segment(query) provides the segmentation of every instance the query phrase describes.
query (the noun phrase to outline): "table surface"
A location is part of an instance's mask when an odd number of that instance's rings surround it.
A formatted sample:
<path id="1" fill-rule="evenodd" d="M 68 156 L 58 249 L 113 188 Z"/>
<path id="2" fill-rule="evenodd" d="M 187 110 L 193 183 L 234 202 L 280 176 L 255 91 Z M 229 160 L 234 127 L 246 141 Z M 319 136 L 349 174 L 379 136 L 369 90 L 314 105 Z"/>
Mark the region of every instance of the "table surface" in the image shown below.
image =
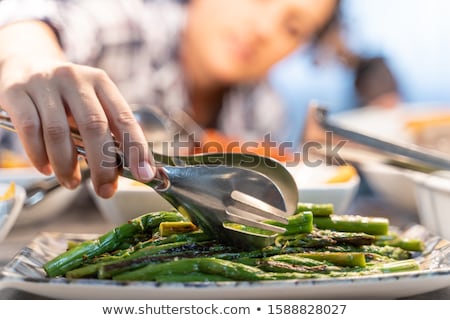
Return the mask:
<path id="1" fill-rule="evenodd" d="M 82 191 L 71 206 L 62 213 L 53 218 L 49 221 L 42 221 L 41 223 L 25 226 L 14 227 L 11 231 L 8 236 L 0 245 L 0 268 L 7 263 L 25 246 L 40 233 L 45 231 L 49 231 L 73 233 L 104 233 L 113 227 L 111 224 L 104 220 L 86 190 Z M 418 223 L 418 218 L 416 214 L 409 212 L 403 212 L 390 206 L 369 192 L 360 192 L 354 201 L 349 211 L 353 213 L 364 213 L 368 215 L 384 216 L 390 219 L 392 225 L 400 226 L 405 226 L 414 223 Z M 19 300 L 34 299 L 47 299 L 47 297 L 32 294 L 18 290 L 12 289 L 5 289 L 0 291 L 0 299 L 15 299 Z M 450 287 L 444 289 L 438 290 L 424 294 L 408 297 L 407 299 L 430 299 L 435 300 L 450 299 Z"/>

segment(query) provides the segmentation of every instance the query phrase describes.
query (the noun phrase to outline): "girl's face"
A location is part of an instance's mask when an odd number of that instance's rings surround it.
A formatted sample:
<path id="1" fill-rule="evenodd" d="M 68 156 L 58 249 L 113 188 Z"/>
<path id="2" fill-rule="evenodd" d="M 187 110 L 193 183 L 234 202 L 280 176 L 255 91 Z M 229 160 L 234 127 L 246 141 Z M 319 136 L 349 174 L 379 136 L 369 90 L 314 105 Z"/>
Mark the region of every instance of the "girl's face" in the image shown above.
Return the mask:
<path id="1" fill-rule="evenodd" d="M 188 18 L 185 34 L 185 53 L 198 72 L 212 80 L 230 84 L 235 82 L 250 81 L 260 78 L 265 75 L 271 66 L 306 41 L 325 24 L 335 10 L 336 0 L 190 0 Z"/>

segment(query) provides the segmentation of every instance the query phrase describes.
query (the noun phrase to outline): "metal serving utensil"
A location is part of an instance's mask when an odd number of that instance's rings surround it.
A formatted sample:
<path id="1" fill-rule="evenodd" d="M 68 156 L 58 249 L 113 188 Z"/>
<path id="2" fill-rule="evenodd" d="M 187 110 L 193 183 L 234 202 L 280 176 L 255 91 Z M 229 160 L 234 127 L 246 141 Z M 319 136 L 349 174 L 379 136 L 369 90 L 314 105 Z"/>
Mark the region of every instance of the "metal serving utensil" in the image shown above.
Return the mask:
<path id="1" fill-rule="evenodd" d="M 58 180 L 56 176 L 53 176 L 37 181 L 31 184 L 25 188 L 26 196 L 24 203 L 24 208 L 32 207 L 43 201 L 48 194 L 61 187 L 62 187 Z M 81 171 L 81 181 L 84 181 L 90 177 L 90 172 L 89 168 L 83 168 Z"/>
<path id="2" fill-rule="evenodd" d="M 158 152 L 158 148 L 154 148 L 155 142 L 169 142 L 175 140 L 172 134 L 181 125 L 168 116 L 161 113 L 156 109 L 144 105 L 142 106 L 135 106 L 133 113 L 136 119 L 143 131 L 148 141 L 151 141 L 148 146 L 152 149 L 155 160 L 166 165 L 180 166 L 191 165 L 223 165 L 244 168 L 259 172 L 265 175 L 277 185 L 284 198 L 287 212 L 294 212 L 298 202 L 298 190 L 295 180 L 287 169 L 285 165 L 272 158 L 266 157 L 253 153 L 208 153 L 184 155 L 167 155 L 167 152 L 162 153 Z M 192 119 L 188 119 L 190 127 L 195 127 Z M 195 130 L 200 132 L 200 129 Z"/>
<path id="3" fill-rule="evenodd" d="M 320 106 L 316 106 L 316 111 L 315 115 L 318 122 L 324 129 L 332 131 L 337 134 L 364 145 L 374 148 L 383 152 L 387 152 L 396 155 L 402 156 L 426 165 L 436 170 L 441 169 L 450 170 L 450 157 L 444 153 L 424 148 L 414 144 L 395 142 L 389 141 L 382 138 L 369 135 L 339 124 L 331 120 L 328 115 L 328 110 L 324 107 Z"/>
<path id="4" fill-rule="evenodd" d="M 187 214 L 193 223 L 197 224 L 205 232 L 224 242 L 251 249 L 263 247 L 273 243 L 277 234 L 284 232 L 284 228 L 265 223 L 264 220 L 274 220 L 287 225 L 287 217 L 295 212 L 288 211 L 285 199 L 276 183 L 260 172 L 241 167 L 236 167 L 218 164 L 220 165 L 198 165 L 176 166 L 163 165 L 158 167 L 156 178 L 146 184 L 151 187 L 176 208 L 181 212 Z M 255 233 L 229 227 L 225 222 L 232 222 L 274 232 L 271 234 Z M 78 132 L 72 132 L 78 155 L 87 156 Z M 15 131 L 14 127 L 9 118 L 4 112 L 0 112 L 0 127 Z M 121 175 L 128 178 L 134 179 L 125 163 Z M 288 208 L 293 208 L 291 203 Z"/>
<path id="5" fill-rule="evenodd" d="M 284 165 L 275 159 L 252 153 L 245 154 L 243 153 L 202 153 L 190 155 L 169 156 L 153 152 L 154 157 L 156 161 L 169 165 L 181 166 L 190 165 L 223 165 L 235 167 L 246 168 L 250 170 L 259 172 L 266 176 L 276 184 L 285 200 L 286 212 L 295 212 L 298 201 L 298 189 L 294 178 Z"/>

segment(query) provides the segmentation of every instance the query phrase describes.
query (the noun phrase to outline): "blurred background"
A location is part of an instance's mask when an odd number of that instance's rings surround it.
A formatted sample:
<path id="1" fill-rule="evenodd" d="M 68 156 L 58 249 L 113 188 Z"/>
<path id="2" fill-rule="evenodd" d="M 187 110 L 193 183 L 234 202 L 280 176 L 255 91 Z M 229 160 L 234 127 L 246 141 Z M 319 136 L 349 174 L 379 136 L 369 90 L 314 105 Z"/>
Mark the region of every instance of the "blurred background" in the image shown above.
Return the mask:
<path id="1" fill-rule="evenodd" d="M 302 132 L 308 104 L 312 99 L 322 101 L 332 110 L 336 112 L 357 108 L 370 104 L 378 104 L 376 97 L 394 91 L 398 94 L 393 100 L 391 96 L 380 104 L 390 107 L 398 103 L 419 105 L 436 104 L 450 105 L 450 64 L 448 60 L 450 53 L 450 2 L 445 0 L 398 0 L 394 1 L 382 0 L 342 0 L 339 15 L 339 21 L 317 46 L 309 46 L 300 49 L 276 66 L 270 76 L 271 82 L 290 110 L 292 120 L 289 127 L 291 140 L 299 142 Z M 371 85 L 370 93 L 358 91 L 357 80 L 367 82 L 366 87 Z M 355 58 L 369 63 L 364 66 L 354 62 Z M 365 93 L 373 97 L 362 97 Z"/>

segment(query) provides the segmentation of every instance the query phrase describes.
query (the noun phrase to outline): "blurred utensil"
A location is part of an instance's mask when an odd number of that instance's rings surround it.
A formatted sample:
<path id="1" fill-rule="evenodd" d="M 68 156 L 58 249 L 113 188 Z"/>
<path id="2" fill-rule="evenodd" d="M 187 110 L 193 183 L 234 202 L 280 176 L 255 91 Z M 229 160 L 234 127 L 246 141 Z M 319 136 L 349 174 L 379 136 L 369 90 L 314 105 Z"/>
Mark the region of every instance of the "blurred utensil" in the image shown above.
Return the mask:
<path id="1" fill-rule="evenodd" d="M 431 167 L 436 169 L 445 169 L 450 170 L 450 158 L 446 154 L 425 148 L 412 144 L 388 141 L 382 138 L 369 135 L 336 123 L 329 119 L 328 110 L 321 106 L 317 106 L 315 115 L 318 122 L 324 129 L 332 131 L 337 134 L 359 143 L 376 149 L 380 151 L 402 156 L 408 159 L 419 162 L 426 165 L 427 170 Z"/>
<path id="2" fill-rule="evenodd" d="M 156 108 L 144 105 L 138 106 L 133 107 L 133 113 L 137 121 L 142 129 L 147 140 L 153 152 L 165 154 L 177 155 L 181 153 L 187 154 L 192 152 L 198 143 L 198 139 L 206 133 L 202 129 L 185 111 L 180 111 L 175 114 L 166 114 Z"/>
<path id="3" fill-rule="evenodd" d="M 172 129 L 168 119 L 164 117 L 152 109 L 147 108 L 144 106 L 134 109 L 133 114 L 135 118 L 141 127 L 147 140 L 154 142 L 165 142 L 170 141 L 171 137 L 171 133 Z"/>
<path id="4" fill-rule="evenodd" d="M 61 187 L 61 185 L 58 180 L 54 175 L 49 178 L 35 182 L 25 188 L 26 193 L 26 197 L 24 203 L 24 208 L 27 208 L 36 205 L 42 201 L 49 194 L 55 190 Z M 87 167 L 81 170 L 81 182 L 85 181 L 90 175 L 90 171 Z"/>

